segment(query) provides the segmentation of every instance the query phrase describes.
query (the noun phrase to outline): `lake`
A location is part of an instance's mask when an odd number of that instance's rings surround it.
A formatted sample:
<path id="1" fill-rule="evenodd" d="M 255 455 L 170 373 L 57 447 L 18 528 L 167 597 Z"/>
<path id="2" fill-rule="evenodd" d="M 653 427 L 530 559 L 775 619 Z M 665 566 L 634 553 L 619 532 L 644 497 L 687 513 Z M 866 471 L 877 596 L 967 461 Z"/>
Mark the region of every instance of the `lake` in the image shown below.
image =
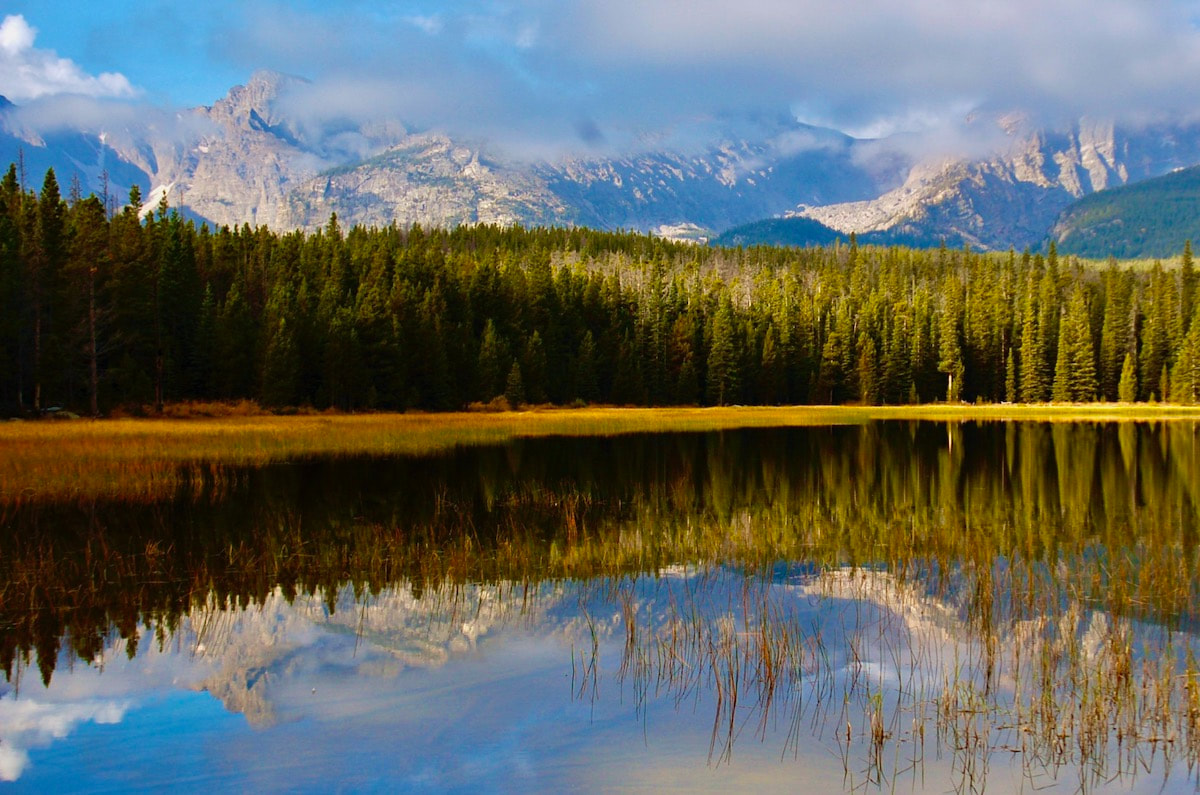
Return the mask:
<path id="1" fill-rule="evenodd" d="M 1200 783 L 1200 592 L 1200 441 L 1194 420 L 1091 422 L 881 420 L 843 425 L 516 439 L 405 456 L 316 457 L 200 471 L 170 497 L 65 499 L 0 503 L 0 781 L 14 790 L 230 789 L 533 790 L 653 788 L 784 791 L 895 790 L 1195 791 Z"/>

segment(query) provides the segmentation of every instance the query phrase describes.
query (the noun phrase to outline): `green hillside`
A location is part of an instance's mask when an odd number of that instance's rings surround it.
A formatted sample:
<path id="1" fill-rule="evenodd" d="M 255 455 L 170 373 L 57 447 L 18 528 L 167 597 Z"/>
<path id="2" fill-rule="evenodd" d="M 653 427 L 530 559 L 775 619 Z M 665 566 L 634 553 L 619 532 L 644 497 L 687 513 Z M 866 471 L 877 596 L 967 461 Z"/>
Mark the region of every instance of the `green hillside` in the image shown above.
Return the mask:
<path id="1" fill-rule="evenodd" d="M 1064 210 L 1051 231 L 1051 238 L 1057 242 L 1059 252 L 1092 258 L 1163 258 L 1176 255 L 1181 251 L 1186 240 L 1200 240 L 1200 166 L 1180 170 L 1164 176 L 1095 193 L 1079 200 Z"/>
<path id="2" fill-rule="evenodd" d="M 784 218 L 770 218 L 731 228 L 712 240 L 709 245 L 720 247 L 780 246 L 803 247 L 831 245 L 836 240 L 848 240 L 849 236 L 809 218 L 799 217 Z M 942 245 L 960 248 L 963 244 L 961 237 L 941 237 L 902 230 L 898 229 L 864 233 L 856 236 L 859 243 L 883 246 L 898 245 L 916 248 L 936 248 Z"/>
<path id="3" fill-rule="evenodd" d="M 828 245 L 845 235 L 812 219 L 799 217 L 790 218 L 770 218 L 742 225 L 729 229 L 711 241 L 711 245 L 725 247 L 766 245 L 803 247 Z"/>

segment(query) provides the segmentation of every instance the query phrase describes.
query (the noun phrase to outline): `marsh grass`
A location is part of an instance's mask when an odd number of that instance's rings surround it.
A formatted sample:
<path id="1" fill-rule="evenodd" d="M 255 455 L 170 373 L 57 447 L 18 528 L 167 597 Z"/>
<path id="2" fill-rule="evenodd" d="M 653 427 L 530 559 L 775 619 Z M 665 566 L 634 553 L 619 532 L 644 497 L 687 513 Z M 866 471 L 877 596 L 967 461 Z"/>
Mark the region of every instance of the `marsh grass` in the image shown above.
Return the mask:
<path id="1" fill-rule="evenodd" d="M 166 499 L 182 491 L 200 492 L 220 486 L 229 468 L 323 458 L 428 454 L 460 447 L 503 443 L 512 439 L 562 435 L 601 436 L 636 433 L 697 432 L 756 427 L 824 426 L 862 423 L 878 419 L 951 421 L 974 420 L 1035 420 L 1053 422 L 1092 422 L 1200 419 L 1199 407 L 1092 404 L 1075 406 L 937 405 L 905 407 L 762 407 L 641 409 L 597 408 L 488 413 L 263 416 L 192 416 L 186 419 L 117 419 L 94 421 L 0 423 L 0 504 L 71 499 L 109 499 L 144 502 Z"/>

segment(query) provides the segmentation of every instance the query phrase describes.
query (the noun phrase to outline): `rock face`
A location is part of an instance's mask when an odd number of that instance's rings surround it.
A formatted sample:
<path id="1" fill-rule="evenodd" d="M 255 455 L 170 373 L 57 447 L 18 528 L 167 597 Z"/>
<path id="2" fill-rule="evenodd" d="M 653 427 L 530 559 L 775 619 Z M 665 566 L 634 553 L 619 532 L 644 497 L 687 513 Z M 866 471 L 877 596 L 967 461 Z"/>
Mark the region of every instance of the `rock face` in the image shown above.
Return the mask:
<path id="1" fill-rule="evenodd" d="M 288 116 L 289 96 L 305 88 L 304 80 L 262 71 L 210 107 L 193 110 L 195 138 L 180 145 L 149 135 L 121 149 L 122 156 L 142 170 L 153 188 L 168 188 L 169 202 L 215 224 L 262 224 L 279 230 L 321 227 L 334 211 L 347 224 L 421 223 L 443 226 L 479 222 L 503 224 L 582 224 L 602 228 L 688 230 L 687 236 L 697 240 L 713 230 L 783 212 L 801 202 L 813 204 L 869 198 L 899 183 L 909 164 L 899 155 L 864 151 L 862 143 L 836 132 L 779 120 L 754 123 L 747 139 L 725 134 L 714 144 L 687 153 L 663 151 L 616 158 L 596 157 L 532 163 L 506 159 L 489 152 L 486 146 L 458 141 L 438 133 L 412 132 L 397 124 L 314 130 Z"/>
<path id="2" fill-rule="evenodd" d="M 918 243 L 946 241 L 988 249 L 1039 244 L 1061 211 L 1079 197 L 1200 163 L 1200 125 L 1164 125 L 1129 131 L 1106 123 L 1082 122 L 1063 132 L 1035 131 L 1018 117 L 977 119 L 978 138 L 1002 140 L 987 157 L 912 159 L 896 141 L 863 141 L 784 118 L 721 120 L 692 138 L 709 142 L 619 156 L 575 157 L 536 162 L 506 158 L 481 143 L 458 140 L 436 132 L 407 130 L 400 122 L 362 123 L 304 117 L 306 80 L 262 71 L 212 105 L 114 130 L 86 129 L 43 136 L 20 126 L 20 110 L 0 100 L 0 159 L 23 160 L 34 187 L 47 167 L 54 166 L 64 187 L 78 174 L 84 191 L 108 192 L 114 206 L 122 204 L 132 183 L 155 201 L 162 195 L 190 216 L 219 225 L 264 225 L 277 230 L 321 228 L 335 211 L 344 224 L 453 226 L 468 223 L 573 225 L 645 231 L 682 239 L 705 240 L 724 230 L 770 217 L 803 215 L 842 233 L 880 233 L 878 238 Z"/>
<path id="3" fill-rule="evenodd" d="M 375 226 L 417 223 L 442 226 L 476 223 L 549 225 L 568 221 L 573 213 L 537 177 L 486 159 L 479 150 L 461 145 L 442 135 L 415 135 L 366 161 L 331 169 L 305 179 L 288 191 L 277 217 L 267 225 L 284 228 L 320 226 L 335 212 L 349 223 Z"/>
<path id="4" fill-rule="evenodd" d="M 910 164 L 900 155 L 871 151 L 861 142 L 835 132 L 795 124 L 779 123 L 765 127 L 755 138 L 725 138 L 709 148 L 693 154 L 660 152 L 615 159 L 577 159 L 540 167 L 536 170 L 555 194 L 576 211 L 575 222 L 595 227 L 645 230 L 686 225 L 717 231 L 783 212 L 798 203 L 821 204 L 871 197 L 899 182 Z"/>
<path id="5" fill-rule="evenodd" d="M 914 167 L 902 185 L 873 200 L 797 209 L 794 214 L 811 218 L 840 231 L 861 233 L 888 231 L 898 235 L 928 239 L 940 237 L 986 249 L 1040 244 L 1060 212 L 1079 197 L 1107 188 L 1152 177 L 1200 161 L 1200 127 L 1163 126 L 1127 131 L 1108 124 L 1082 122 L 1064 133 L 1010 131 L 1010 146 L 1001 154 L 979 160 L 947 159 L 925 161 Z"/>

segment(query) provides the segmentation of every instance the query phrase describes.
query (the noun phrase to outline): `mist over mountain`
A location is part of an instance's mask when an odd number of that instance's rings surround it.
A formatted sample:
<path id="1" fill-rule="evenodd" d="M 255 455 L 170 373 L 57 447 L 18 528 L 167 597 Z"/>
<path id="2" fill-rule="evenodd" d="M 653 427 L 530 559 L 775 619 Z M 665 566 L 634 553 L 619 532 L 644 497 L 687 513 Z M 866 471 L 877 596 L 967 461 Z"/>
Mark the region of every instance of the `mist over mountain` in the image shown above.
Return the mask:
<path id="1" fill-rule="evenodd" d="M 394 120 L 362 120 L 335 112 L 313 113 L 313 82 L 263 70 L 212 104 L 172 115 L 119 116 L 107 125 L 102 107 L 93 119 L 72 127 L 53 101 L 0 105 L 0 158 L 23 163 L 25 179 L 34 187 L 51 166 L 65 186 L 77 177 L 83 192 L 108 193 L 113 206 L 121 205 L 135 182 L 155 201 L 165 193 L 168 203 L 215 225 L 264 225 L 276 230 L 320 228 L 334 212 L 345 224 L 454 226 L 459 224 L 582 225 L 604 229 L 626 229 L 704 240 L 741 225 L 786 216 L 809 218 L 843 235 L 853 232 L 870 240 L 997 249 L 1038 245 L 1065 207 L 1090 193 L 1154 177 L 1200 162 L 1200 123 L 1162 123 L 1132 127 L 1083 120 L 1059 131 L 1039 129 L 1022 115 L 978 115 L 969 121 L 972 153 L 960 141 L 948 146 L 955 156 L 903 133 L 869 141 L 781 116 L 743 115 L 707 121 L 684 133 L 622 152 L 607 146 L 536 156 L 514 152 L 492 141 L 458 137 Z"/>

